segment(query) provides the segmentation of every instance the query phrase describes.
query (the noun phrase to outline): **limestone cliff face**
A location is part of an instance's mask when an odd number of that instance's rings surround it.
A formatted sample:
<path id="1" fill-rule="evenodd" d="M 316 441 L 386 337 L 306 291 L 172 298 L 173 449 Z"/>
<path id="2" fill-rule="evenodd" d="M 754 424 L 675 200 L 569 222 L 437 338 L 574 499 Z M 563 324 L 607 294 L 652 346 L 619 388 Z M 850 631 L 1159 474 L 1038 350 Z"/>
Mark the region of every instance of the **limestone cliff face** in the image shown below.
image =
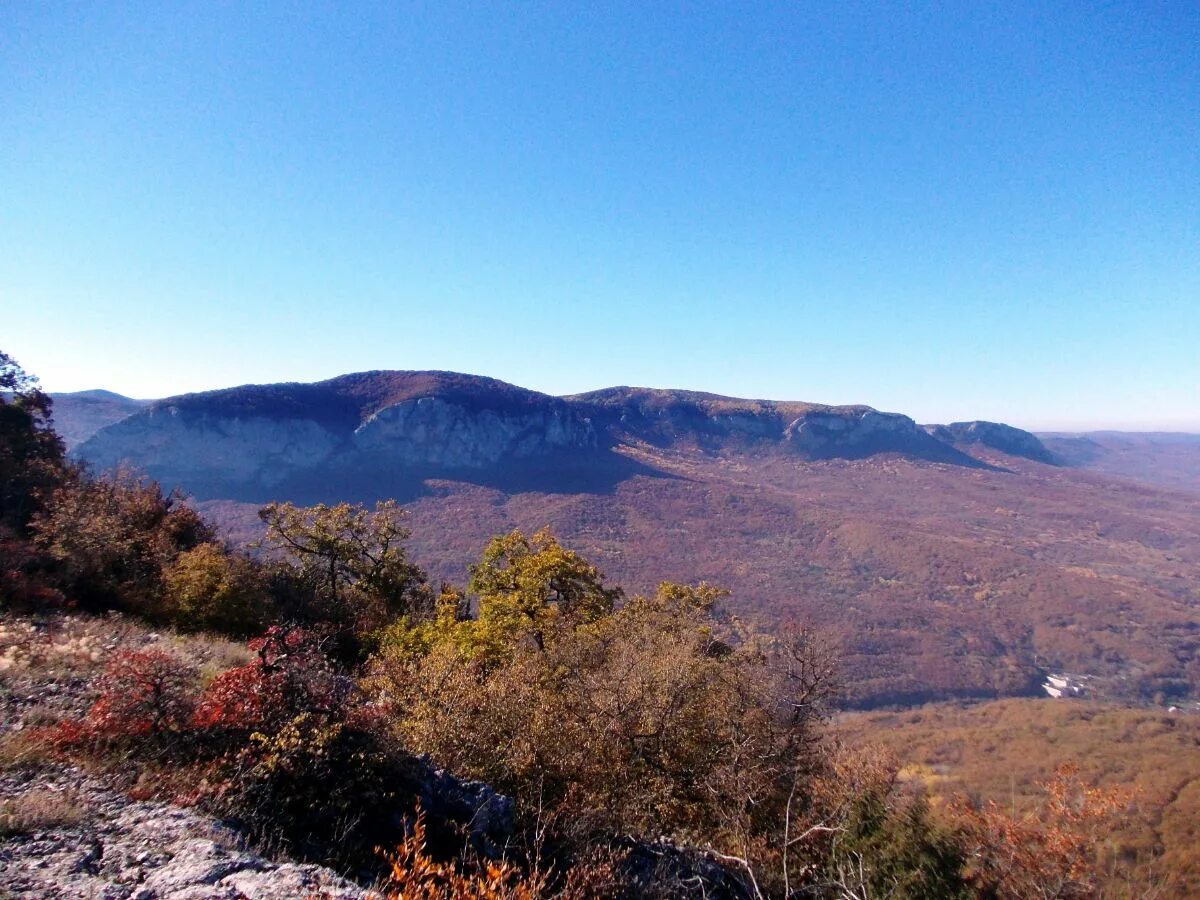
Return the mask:
<path id="1" fill-rule="evenodd" d="M 800 443 L 809 440 L 863 440 L 876 435 L 910 434 L 915 428 L 915 422 L 910 418 L 901 414 L 879 412 L 871 409 L 851 409 L 844 411 L 814 411 L 798 418 L 788 425 L 785 433 L 788 438 Z"/>
<path id="2" fill-rule="evenodd" d="M 739 399 L 692 391 L 617 387 L 566 398 L 570 402 L 588 411 L 588 416 L 617 441 L 644 440 L 654 443 L 692 442 L 702 444 L 776 442 L 781 441 L 785 424 L 797 414 L 817 407 L 810 404 Z"/>
<path id="3" fill-rule="evenodd" d="M 1034 434 L 1002 423 L 978 421 L 958 422 L 947 425 L 929 425 L 924 427 L 932 436 L 947 443 L 965 445 L 976 444 L 988 447 L 1010 455 L 1050 464 L 1056 463 L 1054 456 Z"/>
<path id="4" fill-rule="evenodd" d="M 597 447 L 597 434 L 590 421 L 561 401 L 549 401 L 543 407 L 514 410 L 471 409 L 434 397 L 421 397 L 389 406 L 372 415 L 353 433 L 353 448 L 360 453 L 387 458 L 401 464 L 427 465 L 451 468 L 478 468 L 499 463 L 506 459 L 528 459 L 561 450 L 584 450 Z"/>
<path id="5" fill-rule="evenodd" d="M 785 440 L 795 449 L 812 457 L 860 456 L 883 452 L 909 453 L 939 459 L 944 457 L 944 447 L 919 428 L 911 418 L 900 414 L 883 413 L 867 408 L 845 408 L 847 409 L 809 412 L 790 422 L 784 432 Z"/>
<path id="6" fill-rule="evenodd" d="M 810 458 L 856 458 L 884 452 L 906 453 L 924 459 L 972 464 L 968 457 L 947 444 L 933 438 L 906 415 L 880 412 L 866 406 L 828 406 L 811 403 L 740 399 L 687 391 L 669 391 L 633 388 L 613 388 L 567 399 L 590 407 L 592 418 L 605 425 L 618 441 L 631 437 L 658 443 L 694 442 L 703 446 L 722 446 L 749 449 L 773 446 Z"/>

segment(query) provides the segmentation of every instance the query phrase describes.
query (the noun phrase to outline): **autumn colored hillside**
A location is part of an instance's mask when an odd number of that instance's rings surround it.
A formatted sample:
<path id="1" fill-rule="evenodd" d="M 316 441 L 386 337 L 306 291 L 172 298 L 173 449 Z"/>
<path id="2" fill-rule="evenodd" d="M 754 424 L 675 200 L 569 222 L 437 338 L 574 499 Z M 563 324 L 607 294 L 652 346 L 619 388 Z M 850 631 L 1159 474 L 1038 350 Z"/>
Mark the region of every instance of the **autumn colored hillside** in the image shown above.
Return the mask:
<path id="1" fill-rule="evenodd" d="M 1091 702 L 1028 699 L 998 701 L 973 705 L 935 704 L 912 710 L 844 715 L 836 727 L 848 742 L 877 744 L 894 754 L 904 779 L 943 801 L 964 791 L 979 800 L 991 800 L 1018 814 L 1033 807 L 1040 785 L 1064 764 L 1075 764 L 1084 778 L 1108 787 L 1130 790 L 1135 800 L 1117 831 L 1105 836 L 1110 865 L 1132 861 L 1137 872 L 1128 896 L 1143 896 L 1149 885 L 1159 879 L 1163 897 L 1193 897 L 1200 889 L 1200 714 L 1124 708 Z M 1116 883 L 1109 886 L 1113 896 L 1123 896 Z"/>
<path id="2" fill-rule="evenodd" d="M 556 492 L 488 487 L 460 480 L 430 479 L 406 506 L 414 533 L 414 551 L 437 576 L 457 580 L 483 539 L 514 527 L 533 530 L 548 524 L 566 543 L 598 561 L 620 584 L 645 591 L 662 579 L 700 577 L 733 589 L 732 608 L 767 625 L 794 617 L 828 630 L 844 647 L 844 672 L 851 702 L 866 704 L 909 703 L 940 697 L 1036 694 L 1045 672 L 1063 671 L 1100 676 L 1094 686 L 1103 696 L 1145 699 L 1195 694 L 1200 681 L 1195 651 L 1200 639 L 1200 510 L 1191 497 L 1105 476 L 1003 456 L 979 454 L 992 465 L 975 469 L 879 454 L 865 459 L 807 461 L 776 452 L 706 452 L 693 446 L 656 447 L 646 443 L 623 449 L 635 473 L 601 489 Z M 246 540 L 259 533 L 255 506 L 210 501 L 201 505 Z"/>

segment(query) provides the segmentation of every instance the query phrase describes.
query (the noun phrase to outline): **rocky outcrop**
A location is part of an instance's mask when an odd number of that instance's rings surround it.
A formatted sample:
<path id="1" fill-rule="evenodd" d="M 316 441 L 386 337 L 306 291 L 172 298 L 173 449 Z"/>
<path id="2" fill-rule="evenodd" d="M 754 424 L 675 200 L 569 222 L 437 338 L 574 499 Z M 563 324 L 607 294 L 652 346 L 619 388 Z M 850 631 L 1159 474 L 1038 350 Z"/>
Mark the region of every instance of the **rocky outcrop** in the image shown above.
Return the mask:
<path id="1" fill-rule="evenodd" d="M 484 782 L 461 779 L 444 770 L 434 768 L 427 757 L 421 757 L 424 768 L 419 794 L 420 808 L 426 812 L 429 824 L 435 828 L 441 823 L 448 823 L 457 841 L 461 840 L 478 856 L 488 859 L 498 859 L 503 855 L 515 832 L 515 805 L 511 798 L 498 793 Z"/>
<path id="2" fill-rule="evenodd" d="M 309 896 L 340 900 L 366 900 L 368 891 L 318 865 L 273 861 L 246 849 L 239 835 L 228 826 L 194 811 L 154 802 L 133 802 L 75 769 L 52 773 L 8 773 L 0 779 L 0 796 L 14 802 L 48 802 L 39 798 L 54 797 L 78 810 L 77 818 L 34 827 L 0 841 L 0 896 L 32 899 L 89 897 L 122 900 L 283 900 Z"/>
<path id="3" fill-rule="evenodd" d="M 981 445 L 1006 454 L 1049 464 L 1056 464 L 1054 456 L 1034 434 L 1005 424 L 985 421 L 954 422 L 948 425 L 928 425 L 923 427 L 934 438 L 950 445 Z"/>
<path id="4" fill-rule="evenodd" d="M 540 408 L 517 410 L 469 409 L 438 397 L 421 397 L 389 406 L 372 415 L 353 434 L 353 447 L 357 452 L 385 458 L 402 465 L 479 468 L 510 459 L 528 459 L 561 450 L 584 450 L 596 447 L 597 435 L 590 422 L 561 401 L 550 400 Z"/>
<path id="5" fill-rule="evenodd" d="M 789 423 L 784 432 L 785 440 L 797 451 L 811 458 L 862 457 L 884 452 L 902 453 L 937 461 L 962 462 L 957 452 L 932 438 L 910 418 L 899 414 L 883 413 L 865 407 L 848 407 L 808 412 Z"/>
<path id="6" fill-rule="evenodd" d="M 624 854 L 619 866 L 620 874 L 628 882 L 632 896 L 675 897 L 701 897 L 707 900 L 752 900 L 756 896 L 762 896 L 741 872 L 703 851 L 678 845 L 664 836 L 657 841 L 642 841 L 627 839 L 618 843 L 616 849 Z"/>

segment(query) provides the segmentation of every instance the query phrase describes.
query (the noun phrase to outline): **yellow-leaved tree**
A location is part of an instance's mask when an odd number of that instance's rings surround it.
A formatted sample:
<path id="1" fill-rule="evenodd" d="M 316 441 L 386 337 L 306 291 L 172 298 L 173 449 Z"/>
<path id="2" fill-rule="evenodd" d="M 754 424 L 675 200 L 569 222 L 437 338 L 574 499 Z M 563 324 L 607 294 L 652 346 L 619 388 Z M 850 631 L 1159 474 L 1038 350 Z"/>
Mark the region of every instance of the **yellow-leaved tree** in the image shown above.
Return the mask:
<path id="1" fill-rule="evenodd" d="M 603 587 L 604 576 L 580 555 L 562 546 L 546 528 L 528 538 L 518 530 L 495 538 L 487 546 L 479 563 L 471 566 L 468 590 L 479 597 L 478 631 L 486 646 L 515 644 L 520 637 L 528 637 L 541 650 L 556 619 L 572 625 L 587 624 L 610 614 L 622 591 Z"/>

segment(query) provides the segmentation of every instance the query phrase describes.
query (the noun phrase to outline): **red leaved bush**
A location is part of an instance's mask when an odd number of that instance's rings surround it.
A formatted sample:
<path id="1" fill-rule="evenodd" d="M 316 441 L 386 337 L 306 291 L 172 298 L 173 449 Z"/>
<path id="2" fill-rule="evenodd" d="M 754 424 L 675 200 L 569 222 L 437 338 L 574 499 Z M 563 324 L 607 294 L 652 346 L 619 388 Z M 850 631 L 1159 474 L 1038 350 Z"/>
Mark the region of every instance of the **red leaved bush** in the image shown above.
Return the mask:
<path id="1" fill-rule="evenodd" d="M 103 743 L 110 744 L 161 739 L 181 732 L 188 727 L 195 701 L 195 671 L 165 651 L 151 649 L 143 651 L 122 651 L 115 654 L 98 680 L 99 695 L 82 722 L 64 722 L 58 728 L 52 739 L 57 746 L 64 747 L 84 743 Z"/>
<path id="2" fill-rule="evenodd" d="M 263 636 L 247 644 L 256 657 L 250 663 L 223 673 L 211 682 L 198 704 L 192 719 L 194 726 L 206 729 L 255 730 L 283 723 L 303 713 L 334 711 L 341 705 L 349 691 L 351 681 L 336 674 L 321 651 L 318 637 L 310 630 L 272 626 Z"/>

